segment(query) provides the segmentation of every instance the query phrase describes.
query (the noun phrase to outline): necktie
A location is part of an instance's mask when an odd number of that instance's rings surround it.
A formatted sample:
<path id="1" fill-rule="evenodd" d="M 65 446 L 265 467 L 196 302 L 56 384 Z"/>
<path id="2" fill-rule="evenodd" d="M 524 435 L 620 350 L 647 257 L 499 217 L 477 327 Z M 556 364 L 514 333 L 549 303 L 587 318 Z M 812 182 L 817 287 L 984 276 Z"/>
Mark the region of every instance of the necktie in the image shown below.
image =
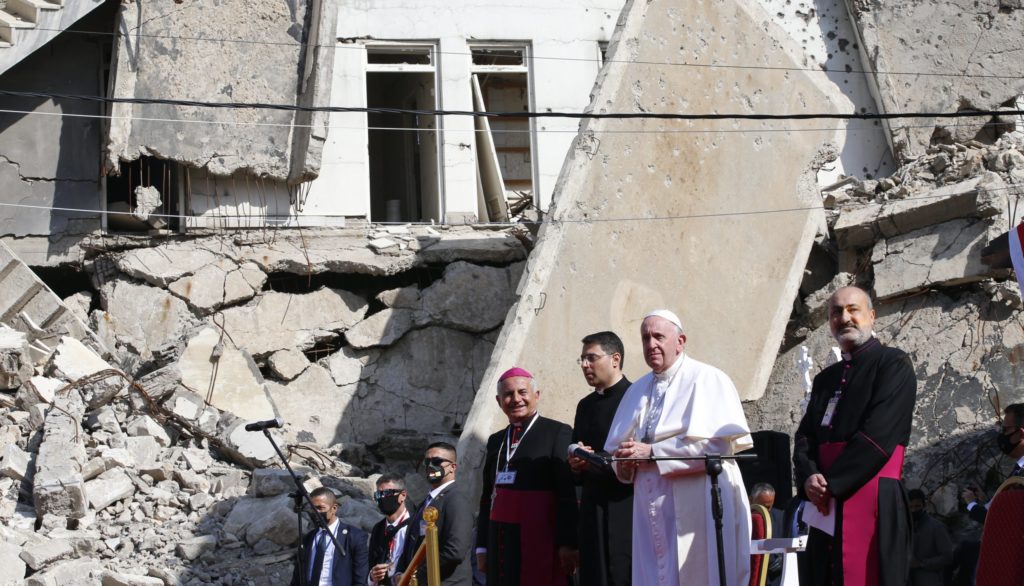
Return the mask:
<path id="1" fill-rule="evenodd" d="M 314 543 L 314 547 L 315 553 L 310 574 L 309 586 L 316 586 L 319 582 L 324 561 L 327 543 L 327 538 L 323 530 L 319 530 Z"/>

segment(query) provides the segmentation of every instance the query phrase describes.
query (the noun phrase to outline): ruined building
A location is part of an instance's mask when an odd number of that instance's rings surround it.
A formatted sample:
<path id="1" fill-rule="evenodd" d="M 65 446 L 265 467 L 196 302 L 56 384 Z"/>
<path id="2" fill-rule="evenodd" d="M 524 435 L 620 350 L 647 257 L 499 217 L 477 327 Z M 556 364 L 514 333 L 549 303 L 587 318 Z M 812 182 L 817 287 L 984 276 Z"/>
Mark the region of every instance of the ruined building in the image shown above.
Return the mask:
<path id="1" fill-rule="evenodd" d="M 369 500 L 375 475 L 387 468 L 409 473 L 414 498 L 424 491 L 414 467 L 427 441 L 460 438 L 463 479 L 471 482 L 482 438 L 501 424 L 491 395 L 497 373 L 516 363 L 539 375 L 545 414 L 567 420 L 586 389 L 572 360 L 583 334 L 613 328 L 627 341 L 627 374 L 643 372 L 636 332 L 641 314 L 654 306 L 670 306 L 684 318 L 693 355 L 722 367 L 738 384 L 752 428 L 792 432 L 803 391 L 795 361 L 804 345 L 819 368 L 831 352 L 822 306 L 833 286 L 858 282 L 878 297 L 878 336 L 910 353 L 921 382 L 907 484 L 926 488 L 939 514 L 962 534 L 977 529 L 957 513 L 956 490 L 968 481 L 994 485 L 1006 471 L 990 440 L 996 405 L 1020 401 L 1021 300 L 998 240 L 1020 217 L 1016 204 L 1024 184 L 1020 2 L 943 0 L 915 3 L 761 0 L 519 2 L 403 2 L 6 0 L 0 10 L 0 499 L 0 583 L 278 584 L 290 573 L 289 556 L 297 535 L 288 483 L 263 435 L 244 431 L 244 422 L 281 416 L 286 427 L 274 432 L 308 486 L 329 485 L 343 493 L 342 518 L 367 528 L 380 517 Z M 932 113 L 929 119 L 573 119 L 524 113 L 621 113 L 830 115 Z M 496 117 L 441 115 L 436 111 L 503 113 Z"/>

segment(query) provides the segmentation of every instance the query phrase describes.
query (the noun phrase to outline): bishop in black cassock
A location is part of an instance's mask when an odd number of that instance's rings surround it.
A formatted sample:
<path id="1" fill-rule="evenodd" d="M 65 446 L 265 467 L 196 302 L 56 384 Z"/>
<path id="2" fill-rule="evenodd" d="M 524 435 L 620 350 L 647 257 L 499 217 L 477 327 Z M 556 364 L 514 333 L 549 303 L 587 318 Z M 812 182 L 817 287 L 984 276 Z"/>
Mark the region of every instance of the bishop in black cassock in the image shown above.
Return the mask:
<path id="1" fill-rule="evenodd" d="M 580 459 L 569 457 L 575 478 L 580 487 L 579 548 L 580 552 L 579 583 L 591 586 L 628 586 L 631 579 L 633 485 L 619 482 L 610 466 L 602 467 L 591 465 Z M 621 339 L 612 332 L 600 332 L 585 337 L 579 363 L 588 384 L 595 389 L 579 401 L 575 414 L 572 442 L 598 450 L 604 447 L 616 410 L 631 382 L 621 373 L 623 350 Z"/>
<path id="2" fill-rule="evenodd" d="M 855 287 L 839 288 L 829 302 L 830 329 L 843 351 L 843 360 L 826 368 L 814 378 L 810 402 L 795 437 L 794 458 L 798 488 L 811 503 L 806 507 L 833 510 L 836 517 L 833 535 L 811 527 L 806 553 L 810 567 L 810 585 L 873 586 L 905 585 L 908 577 L 912 526 L 901 478 L 904 450 L 909 440 L 916 392 L 916 377 L 908 355 L 897 349 L 883 346 L 873 335 L 874 312 L 868 294 Z"/>
<path id="3" fill-rule="evenodd" d="M 498 402 L 511 424 L 490 437 L 487 442 L 477 533 L 478 566 L 487 574 L 487 586 L 565 586 L 567 574 L 575 570 L 577 555 L 577 505 L 573 480 L 567 461 L 567 450 L 571 437 L 571 428 L 563 423 L 540 416 L 536 411 L 539 394 L 531 375 L 523 369 L 515 368 L 503 374 L 499 383 Z"/>

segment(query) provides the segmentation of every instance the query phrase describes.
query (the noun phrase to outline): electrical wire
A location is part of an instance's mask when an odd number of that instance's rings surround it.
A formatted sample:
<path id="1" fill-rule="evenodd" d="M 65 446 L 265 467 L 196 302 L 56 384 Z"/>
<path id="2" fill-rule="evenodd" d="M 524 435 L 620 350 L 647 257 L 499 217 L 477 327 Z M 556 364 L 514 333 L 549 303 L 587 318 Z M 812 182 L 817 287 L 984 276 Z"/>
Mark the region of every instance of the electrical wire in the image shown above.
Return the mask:
<path id="1" fill-rule="evenodd" d="M 823 210 L 829 211 L 824 205 L 814 205 L 764 210 L 745 210 L 662 216 L 636 216 L 609 218 L 563 219 L 547 218 L 539 221 L 521 220 L 517 222 L 493 223 L 479 224 L 490 227 L 510 227 L 520 225 L 566 224 L 583 224 L 613 222 L 644 222 L 707 219 L 724 217 L 751 216 Z M 353 218 L 353 216 L 334 214 L 317 214 L 307 215 L 289 214 L 285 215 L 277 214 L 256 215 L 248 214 L 228 214 L 194 215 L 159 213 L 149 213 L 148 217 L 185 220 L 193 219 L 206 221 L 230 219 L 261 219 L 265 220 L 286 219 L 297 221 L 311 219 Z M 133 216 L 131 211 L 119 211 L 0 202 L 0 207 L 101 215 Z M 948 193 L 939 195 L 920 195 L 882 202 L 889 203 L 932 200 L 949 198 Z M 372 224 L 387 225 L 403 225 L 434 226 L 434 222 L 383 222 L 373 221 Z M 1010 185 L 1004 187 L 984 189 L 989 193 L 1016 190 L 1021 186 Z M 263 229 L 267 226 L 258 226 L 257 229 Z"/>
<path id="2" fill-rule="evenodd" d="M 1024 75 L 973 74 L 915 71 L 892 71 L 861 69 L 835 69 L 816 67 L 710 64 L 664 61 L 624 60 L 577 57 L 562 57 L 535 55 L 524 56 L 525 60 L 613 63 L 622 63 L 633 65 L 719 69 L 758 70 L 769 71 L 827 73 L 900 76 L 941 77 L 1019 80 L 1024 79 Z M 351 50 L 364 50 L 364 46 L 353 43 L 336 43 L 332 45 L 311 44 L 307 45 L 297 42 L 218 38 L 214 37 L 192 37 L 172 35 L 144 34 L 132 31 L 126 34 L 118 31 L 84 31 L 78 30 L 35 27 L 35 30 L 64 33 L 117 37 L 139 38 L 261 45 L 266 46 L 288 46 L 292 47 L 305 46 L 320 49 Z M 432 54 L 472 57 L 472 52 L 432 50 Z"/>
<path id="3" fill-rule="evenodd" d="M 552 112 L 548 111 L 498 112 L 486 112 L 462 110 L 444 110 L 340 106 L 306 106 L 253 102 L 209 102 L 160 98 L 114 97 L 29 91 L 0 90 L 0 95 L 19 97 L 74 100 L 118 104 L 136 104 L 225 109 L 254 109 L 299 112 L 315 112 L 405 114 L 429 116 L 456 116 L 494 118 L 517 118 L 622 119 L 648 119 L 690 121 L 697 120 L 806 120 L 829 119 L 852 120 L 885 120 L 909 118 L 963 118 L 1024 115 L 1024 110 L 1003 109 L 999 110 L 981 110 L 950 112 L 854 113 L 766 114 L 720 114 L 702 113 L 696 114 L 653 112 Z"/>
<path id="4" fill-rule="evenodd" d="M 457 133 L 475 134 L 482 131 L 470 128 L 428 128 L 408 127 L 352 126 L 231 121 L 171 118 L 159 118 L 61 112 L 46 112 L 10 109 L 0 109 L 0 114 L 4 113 L 37 116 L 51 116 L 108 120 L 112 121 L 121 120 L 190 124 L 201 124 L 227 126 L 299 128 L 313 128 L 335 130 L 354 130 L 429 132 L 446 134 Z M 853 133 L 882 131 L 877 125 L 861 128 L 844 127 L 814 128 L 799 128 L 793 127 L 769 128 L 721 129 L 665 129 L 653 130 L 631 129 L 617 130 L 613 129 L 587 130 L 586 133 L 599 134 L 703 134 L 732 133 L 777 133 L 800 132 L 840 132 Z M 491 134 L 528 134 L 532 133 L 553 134 L 582 134 L 578 128 L 554 129 L 490 129 Z M 980 125 L 970 124 L 949 124 L 949 128 L 964 127 L 989 127 L 1005 125 L 1002 123 L 988 122 Z M 918 125 L 900 125 L 900 129 L 927 128 L 934 128 L 935 124 L 922 124 Z"/>

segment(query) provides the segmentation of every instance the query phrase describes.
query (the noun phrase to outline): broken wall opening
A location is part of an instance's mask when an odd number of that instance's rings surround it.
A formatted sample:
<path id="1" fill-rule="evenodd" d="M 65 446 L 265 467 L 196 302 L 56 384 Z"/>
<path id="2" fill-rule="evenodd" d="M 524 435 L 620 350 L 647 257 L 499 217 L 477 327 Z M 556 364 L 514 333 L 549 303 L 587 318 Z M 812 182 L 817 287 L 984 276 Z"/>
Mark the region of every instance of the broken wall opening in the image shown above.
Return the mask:
<path id="1" fill-rule="evenodd" d="M 370 112 L 367 117 L 370 183 L 370 216 L 372 221 L 397 222 L 439 220 L 441 216 L 440 195 L 440 160 L 436 116 L 410 113 Z M 412 47 L 369 47 L 367 51 L 366 91 L 368 108 L 394 108 L 412 110 L 437 110 L 436 72 L 432 62 L 433 48 L 428 46 Z"/>
<path id="2" fill-rule="evenodd" d="M 531 110 L 532 99 L 529 75 L 527 46 L 493 45 L 480 45 L 471 47 L 472 61 L 472 71 L 479 84 L 479 97 L 486 112 L 525 113 L 521 116 L 513 115 L 488 118 L 489 137 L 479 137 L 492 142 L 505 198 L 514 209 L 521 200 L 534 201 L 534 144 L 531 119 L 524 115 Z M 477 157 L 485 157 L 490 154 L 486 152 L 478 140 Z M 484 188 L 488 185 L 487 177 L 481 177 Z"/>
<path id="3" fill-rule="evenodd" d="M 176 162 L 149 156 L 142 156 L 133 161 L 120 163 L 119 175 L 107 175 L 106 180 L 106 230 L 122 232 L 146 232 L 156 229 L 166 229 L 177 230 L 180 225 L 179 212 L 179 197 L 180 189 L 179 166 Z"/>

